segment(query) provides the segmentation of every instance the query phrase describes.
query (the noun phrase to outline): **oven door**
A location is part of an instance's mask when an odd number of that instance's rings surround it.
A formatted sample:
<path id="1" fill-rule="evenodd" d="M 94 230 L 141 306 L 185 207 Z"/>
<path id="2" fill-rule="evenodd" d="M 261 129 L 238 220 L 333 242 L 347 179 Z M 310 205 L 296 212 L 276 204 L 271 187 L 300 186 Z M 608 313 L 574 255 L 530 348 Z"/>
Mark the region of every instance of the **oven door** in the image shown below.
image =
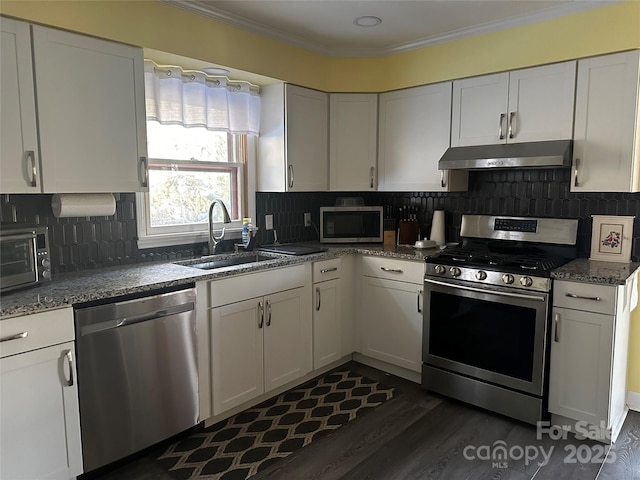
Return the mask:
<path id="1" fill-rule="evenodd" d="M 36 237 L 34 233 L 25 234 L 6 235 L 1 238 L 0 245 L 0 270 L 2 274 L 0 277 L 0 292 L 8 291 L 17 288 L 31 284 L 35 284 L 38 280 L 38 276 L 36 264 Z"/>
<path id="2" fill-rule="evenodd" d="M 497 287 L 481 288 L 470 282 L 436 279 L 425 277 L 424 298 L 424 313 L 423 360 L 425 364 L 516 390 L 542 396 L 544 388 L 545 351 L 549 297 L 548 293 L 519 292 L 515 289 Z"/>

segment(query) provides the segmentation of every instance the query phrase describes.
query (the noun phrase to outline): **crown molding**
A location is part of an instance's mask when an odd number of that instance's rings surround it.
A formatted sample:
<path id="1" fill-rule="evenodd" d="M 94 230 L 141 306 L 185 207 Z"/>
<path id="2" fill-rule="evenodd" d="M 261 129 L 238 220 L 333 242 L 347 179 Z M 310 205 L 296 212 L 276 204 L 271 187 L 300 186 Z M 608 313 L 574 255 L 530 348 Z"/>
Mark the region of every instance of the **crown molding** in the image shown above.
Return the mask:
<path id="1" fill-rule="evenodd" d="M 197 1 L 167 0 L 159 0 L 163 3 L 189 11 L 244 30 L 248 31 L 325 56 L 336 57 L 379 57 L 391 55 L 474 36 L 539 22 L 619 3 L 624 0 L 577 0 L 567 3 L 550 7 L 528 14 L 478 25 L 449 32 L 443 34 L 430 36 L 381 48 L 335 48 L 312 42 L 296 35 L 286 33 L 265 25 L 234 14 L 229 13 Z"/>

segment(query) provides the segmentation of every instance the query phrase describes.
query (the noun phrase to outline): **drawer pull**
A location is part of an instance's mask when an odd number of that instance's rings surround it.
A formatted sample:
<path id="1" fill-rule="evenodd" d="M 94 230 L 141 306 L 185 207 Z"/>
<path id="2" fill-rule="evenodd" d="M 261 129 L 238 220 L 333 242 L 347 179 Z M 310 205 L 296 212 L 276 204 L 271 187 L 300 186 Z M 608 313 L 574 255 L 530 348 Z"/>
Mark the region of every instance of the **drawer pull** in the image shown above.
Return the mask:
<path id="1" fill-rule="evenodd" d="M 594 296 L 596 297 L 583 296 L 570 293 L 566 293 L 565 296 L 568 297 L 576 299 L 581 299 L 595 301 L 601 301 L 601 297 Z"/>
<path id="2" fill-rule="evenodd" d="M 339 269 L 336 267 L 331 267 L 333 268 L 321 269 L 320 272 L 322 274 L 330 272 L 336 271 Z"/>
<path id="3" fill-rule="evenodd" d="M 401 269 L 397 269 L 385 267 L 380 267 L 382 271 L 392 273 L 403 273 L 403 270 Z"/>
<path id="4" fill-rule="evenodd" d="M 13 335 L 1 338 L 0 337 L 0 342 L 3 342 L 15 340 L 25 338 L 28 336 L 28 331 L 26 331 Z"/>

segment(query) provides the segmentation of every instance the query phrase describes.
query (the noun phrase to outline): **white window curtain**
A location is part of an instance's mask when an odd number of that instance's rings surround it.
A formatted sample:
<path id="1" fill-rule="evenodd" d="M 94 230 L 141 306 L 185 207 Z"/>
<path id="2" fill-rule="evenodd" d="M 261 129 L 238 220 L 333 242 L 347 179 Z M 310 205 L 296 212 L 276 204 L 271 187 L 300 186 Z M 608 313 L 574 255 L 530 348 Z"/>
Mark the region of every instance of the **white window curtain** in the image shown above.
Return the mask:
<path id="1" fill-rule="evenodd" d="M 244 134 L 259 135 L 260 106 L 259 88 L 247 82 L 232 81 L 224 77 L 213 77 L 197 71 L 186 71 L 174 66 L 160 66 L 149 60 L 145 60 L 146 115 L 148 120 L 156 121 L 162 124 L 175 124 L 187 127 L 203 127 L 209 130 L 224 131 L 235 134 Z"/>

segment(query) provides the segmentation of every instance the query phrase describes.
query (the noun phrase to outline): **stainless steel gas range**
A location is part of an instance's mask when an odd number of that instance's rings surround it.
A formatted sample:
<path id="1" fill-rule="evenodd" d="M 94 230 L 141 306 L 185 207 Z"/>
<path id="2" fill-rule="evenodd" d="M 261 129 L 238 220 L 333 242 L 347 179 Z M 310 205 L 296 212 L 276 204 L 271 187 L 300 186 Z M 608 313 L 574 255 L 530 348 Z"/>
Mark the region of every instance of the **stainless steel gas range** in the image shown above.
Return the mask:
<path id="1" fill-rule="evenodd" d="M 504 217 L 464 214 L 461 229 L 462 245 L 444 250 L 426 260 L 424 283 L 424 310 L 422 387 L 532 424 L 547 417 L 548 373 L 548 348 L 550 339 L 551 271 L 576 257 L 577 220 L 523 217 Z"/>

